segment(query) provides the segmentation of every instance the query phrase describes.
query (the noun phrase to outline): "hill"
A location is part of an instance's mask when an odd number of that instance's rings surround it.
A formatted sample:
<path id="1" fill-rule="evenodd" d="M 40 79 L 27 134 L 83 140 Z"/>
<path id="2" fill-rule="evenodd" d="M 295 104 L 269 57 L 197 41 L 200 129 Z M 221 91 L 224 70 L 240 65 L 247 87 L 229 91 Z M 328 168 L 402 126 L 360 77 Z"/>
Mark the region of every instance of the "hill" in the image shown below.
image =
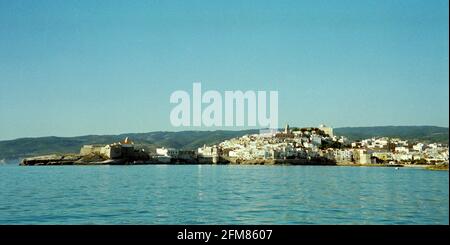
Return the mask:
<path id="1" fill-rule="evenodd" d="M 334 135 L 345 136 L 352 140 L 358 140 L 367 138 L 384 136 L 389 137 L 396 137 L 412 141 L 421 141 L 430 143 L 433 142 L 440 143 L 444 143 L 448 144 L 449 138 L 449 129 L 444 127 L 428 126 L 380 126 L 376 127 L 348 127 L 338 128 L 334 129 Z"/>
<path id="2" fill-rule="evenodd" d="M 205 144 L 215 144 L 228 139 L 258 132 L 258 130 L 248 130 L 234 131 L 218 130 L 216 131 L 194 131 L 166 132 L 162 131 L 145 133 L 135 133 L 115 135 L 92 135 L 73 137 L 51 137 L 23 138 L 12 140 L 0 141 L 0 159 L 17 159 L 32 156 L 55 153 L 78 153 L 82 145 L 89 144 L 105 144 L 122 141 L 126 136 L 133 140 L 138 146 L 153 152 L 155 148 L 160 146 L 169 147 L 173 147 L 183 149 L 195 149 Z"/>

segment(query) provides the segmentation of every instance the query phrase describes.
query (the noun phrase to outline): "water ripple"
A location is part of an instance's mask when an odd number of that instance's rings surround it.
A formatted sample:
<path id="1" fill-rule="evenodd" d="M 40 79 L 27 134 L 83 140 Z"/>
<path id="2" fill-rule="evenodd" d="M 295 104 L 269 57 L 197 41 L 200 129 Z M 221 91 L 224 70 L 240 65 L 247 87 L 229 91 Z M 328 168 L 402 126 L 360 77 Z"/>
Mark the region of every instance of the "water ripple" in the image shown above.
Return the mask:
<path id="1" fill-rule="evenodd" d="M 389 168 L 330 167 L 310 166 L 160 166 L 115 166 L 105 167 L 97 166 L 23 167 L 7 165 L 0 168 L 0 224 L 449 224 L 449 201 L 448 172 L 427 171 L 414 169 L 403 169 L 399 172 Z"/>

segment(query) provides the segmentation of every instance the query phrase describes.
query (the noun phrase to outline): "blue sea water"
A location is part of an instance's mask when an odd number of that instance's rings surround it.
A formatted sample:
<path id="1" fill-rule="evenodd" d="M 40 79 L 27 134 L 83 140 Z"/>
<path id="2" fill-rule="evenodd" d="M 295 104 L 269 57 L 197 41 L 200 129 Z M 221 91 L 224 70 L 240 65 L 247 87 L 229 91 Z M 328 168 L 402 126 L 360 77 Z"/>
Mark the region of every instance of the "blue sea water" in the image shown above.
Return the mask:
<path id="1" fill-rule="evenodd" d="M 239 166 L 183 165 L 105 166 L 56 166 L 26 167 L 6 164 L 0 167 L 0 224 L 449 224 L 449 171 L 433 171 L 404 168 L 397 170 L 392 168 L 315 166 Z"/>

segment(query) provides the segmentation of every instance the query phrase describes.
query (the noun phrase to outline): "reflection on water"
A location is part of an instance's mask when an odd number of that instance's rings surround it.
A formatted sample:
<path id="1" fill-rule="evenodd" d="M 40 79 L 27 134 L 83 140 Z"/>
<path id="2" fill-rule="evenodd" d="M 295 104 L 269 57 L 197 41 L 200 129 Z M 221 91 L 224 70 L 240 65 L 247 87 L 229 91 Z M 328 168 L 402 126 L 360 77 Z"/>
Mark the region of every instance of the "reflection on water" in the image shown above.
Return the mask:
<path id="1" fill-rule="evenodd" d="M 448 172 L 408 169 L 349 167 L 294 166 L 235 166 L 185 165 L 169 166 L 165 165 L 131 166 L 77 166 L 21 167 L 14 165 L 2 165 L 0 169 L 0 223 L 27 224 L 227 224 L 449 224 L 449 201 Z"/>

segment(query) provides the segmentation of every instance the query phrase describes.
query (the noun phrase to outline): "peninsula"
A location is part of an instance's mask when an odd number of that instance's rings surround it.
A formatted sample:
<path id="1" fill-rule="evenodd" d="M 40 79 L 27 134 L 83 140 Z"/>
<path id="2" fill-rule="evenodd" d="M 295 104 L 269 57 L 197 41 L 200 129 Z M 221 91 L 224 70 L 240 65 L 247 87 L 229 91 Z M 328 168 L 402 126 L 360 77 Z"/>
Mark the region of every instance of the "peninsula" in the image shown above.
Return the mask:
<path id="1" fill-rule="evenodd" d="M 101 144 L 83 145 L 78 153 L 64 154 L 53 154 L 26 158 L 21 161 L 20 165 L 124 165 L 147 164 L 260 164 L 269 165 L 278 164 L 301 165 L 388 166 L 417 166 L 428 167 L 432 169 L 448 169 L 448 145 L 437 143 L 411 142 L 397 138 L 383 137 L 373 137 L 368 139 L 352 141 L 343 136 L 334 135 L 333 128 L 322 125 L 318 127 L 299 128 L 286 126 L 283 131 L 271 130 L 232 138 L 213 145 L 204 145 L 196 150 L 190 150 L 167 147 L 157 147 L 154 151 L 150 152 L 136 144 L 127 137 L 123 141 L 107 144 Z"/>

